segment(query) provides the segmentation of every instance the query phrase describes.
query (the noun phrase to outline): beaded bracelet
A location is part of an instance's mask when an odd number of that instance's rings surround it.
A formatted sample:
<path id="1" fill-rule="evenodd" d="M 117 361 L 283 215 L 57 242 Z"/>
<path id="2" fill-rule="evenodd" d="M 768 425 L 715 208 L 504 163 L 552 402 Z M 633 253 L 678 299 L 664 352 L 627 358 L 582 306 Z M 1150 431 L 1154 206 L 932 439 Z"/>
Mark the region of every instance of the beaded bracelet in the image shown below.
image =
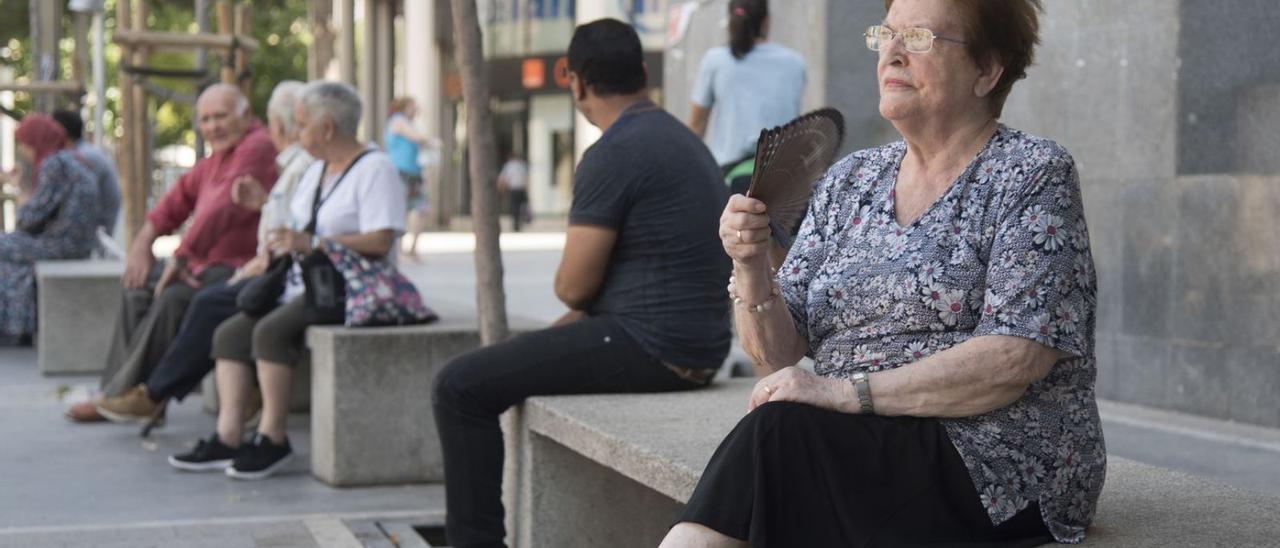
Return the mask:
<path id="1" fill-rule="evenodd" d="M 771 310 L 780 293 L 780 287 L 775 280 L 771 280 L 770 294 L 764 302 L 752 305 L 747 303 L 747 310 L 752 313 L 757 313 Z M 744 300 L 737 294 L 736 287 L 736 277 L 730 276 L 727 290 L 735 306 L 746 304 Z"/>

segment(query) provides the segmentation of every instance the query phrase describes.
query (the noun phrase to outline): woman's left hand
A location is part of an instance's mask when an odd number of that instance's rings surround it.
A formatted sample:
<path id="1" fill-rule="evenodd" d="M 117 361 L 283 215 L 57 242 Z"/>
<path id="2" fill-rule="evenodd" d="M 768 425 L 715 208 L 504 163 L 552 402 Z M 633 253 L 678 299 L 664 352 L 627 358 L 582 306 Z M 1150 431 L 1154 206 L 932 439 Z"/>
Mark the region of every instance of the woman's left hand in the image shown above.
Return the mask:
<path id="1" fill-rule="evenodd" d="M 267 246 L 275 256 L 281 255 L 292 252 L 306 253 L 312 251 L 311 242 L 311 235 L 307 233 L 285 229 L 277 229 L 269 232 Z"/>
<path id="2" fill-rule="evenodd" d="M 807 404 L 826 409 L 842 412 L 851 412 L 849 405 L 852 395 L 852 386 L 843 379 L 821 377 L 813 373 L 795 366 L 790 366 L 777 371 L 758 381 L 750 396 L 749 411 L 765 403 L 773 401 L 787 401 Z"/>

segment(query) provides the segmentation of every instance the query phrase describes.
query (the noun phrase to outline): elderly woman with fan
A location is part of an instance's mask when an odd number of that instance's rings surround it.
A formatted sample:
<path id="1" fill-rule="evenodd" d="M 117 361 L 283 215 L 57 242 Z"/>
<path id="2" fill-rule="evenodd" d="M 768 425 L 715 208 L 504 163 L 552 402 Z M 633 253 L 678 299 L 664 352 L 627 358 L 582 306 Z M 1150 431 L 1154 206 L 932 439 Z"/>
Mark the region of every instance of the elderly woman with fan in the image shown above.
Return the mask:
<path id="1" fill-rule="evenodd" d="M 720 445 L 665 546 L 1032 546 L 1047 542 L 1080 542 L 1094 514 L 1107 460 L 1094 395 L 1095 279 L 1075 164 L 1063 147 L 998 123 L 1003 102 L 1032 59 L 1041 7 L 1037 0 L 886 0 L 887 18 L 866 32 L 867 47 L 879 53 L 880 110 L 905 139 L 853 154 L 836 163 L 813 188 L 811 205 L 783 267 L 774 275 L 770 267 L 770 203 L 735 195 L 722 215 L 720 235 L 736 271 L 730 284 L 742 343 L 764 371 L 749 399 L 750 412 Z M 795 366 L 806 354 L 814 359 L 814 374 Z"/>

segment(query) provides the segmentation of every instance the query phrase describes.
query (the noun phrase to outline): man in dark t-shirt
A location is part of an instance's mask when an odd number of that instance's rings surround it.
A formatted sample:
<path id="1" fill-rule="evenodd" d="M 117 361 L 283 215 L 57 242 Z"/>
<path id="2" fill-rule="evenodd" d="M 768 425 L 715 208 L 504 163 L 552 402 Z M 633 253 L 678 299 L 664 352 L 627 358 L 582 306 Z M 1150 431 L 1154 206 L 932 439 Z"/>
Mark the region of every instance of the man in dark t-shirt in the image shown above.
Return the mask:
<path id="1" fill-rule="evenodd" d="M 498 414 L 533 395 L 616 392 L 660 392 L 705 387 L 729 351 L 730 338 L 728 301 L 723 294 L 731 268 L 718 236 L 719 215 L 727 196 L 718 165 L 703 143 L 679 121 L 648 100 L 640 41 L 632 27 L 607 18 L 578 27 L 569 46 L 567 74 L 576 107 L 604 133 L 585 153 L 575 175 L 574 197 L 563 257 L 555 279 L 555 293 L 570 311 L 550 328 L 477 350 L 454 359 L 437 375 L 432 404 L 444 454 L 448 542 L 454 546 L 502 546 L 504 536 L 501 485 L 503 450 Z"/>

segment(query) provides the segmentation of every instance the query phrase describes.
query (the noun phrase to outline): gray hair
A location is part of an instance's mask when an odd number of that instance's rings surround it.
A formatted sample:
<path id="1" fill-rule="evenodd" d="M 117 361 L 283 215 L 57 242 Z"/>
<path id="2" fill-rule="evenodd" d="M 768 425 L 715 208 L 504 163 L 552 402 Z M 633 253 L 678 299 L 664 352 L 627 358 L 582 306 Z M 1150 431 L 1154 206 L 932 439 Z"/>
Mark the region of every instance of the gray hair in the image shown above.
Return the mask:
<path id="1" fill-rule="evenodd" d="M 199 97 L 203 98 L 217 94 L 230 94 L 234 99 L 234 110 L 236 115 L 241 116 L 247 114 L 250 108 L 250 104 L 248 98 L 241 92 L 240 88 L 232 84 L 220 83 L 216 83 L 206 88 L 200 93 Z"/>
<path id="2" fill-rule="evenodd" d="M 305 85 L 299 93 L 298 100 L 311 118 L 326 117 L 332 121 L 338 134 L 356 140 L 359 123 L 362 113 L 362 101 L 356 90 L 351 86 L 345 83 L 335 81 L 319 80 Z"/>
<path id="3" fill-rule="evenodd" d="M 285 135 L 292 135 L 296 127 L 294 115 L 294 109 L 299 91 L 305 86 L 302 82 L 291 80 L 285 80 L 276 85 L 267 104 L 267 112 L 269 116 L 274 116 L 281 122 Z"/>

